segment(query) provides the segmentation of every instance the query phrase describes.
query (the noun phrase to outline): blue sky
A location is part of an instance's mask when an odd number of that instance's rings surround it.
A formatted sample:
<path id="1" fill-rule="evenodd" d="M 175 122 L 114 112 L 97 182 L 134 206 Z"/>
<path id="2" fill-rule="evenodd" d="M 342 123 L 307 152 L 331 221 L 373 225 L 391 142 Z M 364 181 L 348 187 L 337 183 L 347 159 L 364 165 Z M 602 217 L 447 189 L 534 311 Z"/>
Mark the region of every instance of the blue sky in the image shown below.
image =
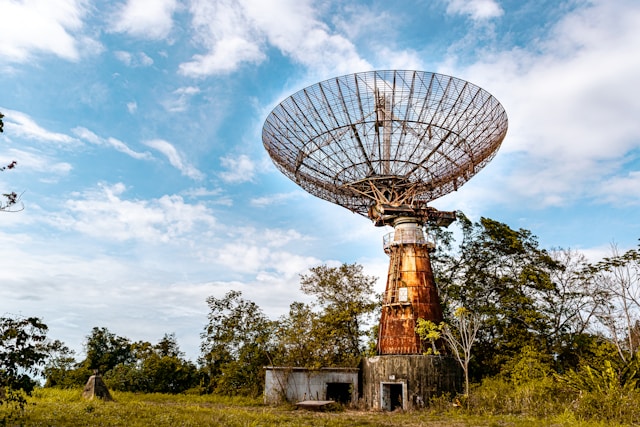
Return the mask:
<path id="1" fill-rule="evenodd" d="M 299 274 L 320 263 L 360 262 L 370 276 L 385 277 L 388 262 L 380 241 L 388 229 L 376 228 L 366 219 L 304 193 L 275 169 L 262 146 L 261 128 L 272 107 L 297 90 L 330 77 L 375 69 L 414 69 L 449 74 L 477 84 L 498 98 L 509 115 L 509 132 L 496 158 L 461 189 L 431 203 L 440 210 L 462 210 L 474 220 L 484 216 L 533 231 L 544 248 L 564 247 L 582 251 L 592 259 L 606 255 L 612 241 L 622 250 L 637 246 L 640 233 L 640 3 L 635 0 L 508 0 L 323 1 L 303 0 L 0 0 L 0 109 L 5 115 L 5 133 L 0 135 L 0 164 L 18 161 L 17 169 L 0 173 L 0 190 L 22 192 L 23 212 L 0 214 L 0 314 L 39 316 L 50 326 L 50 334 L 81 353 L 83 339 L 95 325 L 131 339 L 156 342 L 166 333 L 175 333 L 183 350 L 195 360 L 207 313 L 206 297 L 239 289 L 274 318 L 284 313 L 293 300 L 307 300 L 299 291 Z"/>

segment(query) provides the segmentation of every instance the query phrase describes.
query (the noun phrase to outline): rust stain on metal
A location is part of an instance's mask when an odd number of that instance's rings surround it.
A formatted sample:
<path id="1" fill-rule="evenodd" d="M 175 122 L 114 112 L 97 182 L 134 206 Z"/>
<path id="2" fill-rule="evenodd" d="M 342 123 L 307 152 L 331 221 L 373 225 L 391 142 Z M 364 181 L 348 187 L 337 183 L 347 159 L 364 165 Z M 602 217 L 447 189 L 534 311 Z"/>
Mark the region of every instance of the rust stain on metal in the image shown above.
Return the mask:
<path id="1" fill-rule="evenodd" d="M 428 246 L 424 244 L 401 244 L 389 248 L 390 263 L 380 323 L 380 332 L 378 344 L 378 354 L 421 354 L 421 341 L 415 331 L 416 321 L 421 318 L 438 323 L 443 320 L 441 307 L 430 263 Z"/>

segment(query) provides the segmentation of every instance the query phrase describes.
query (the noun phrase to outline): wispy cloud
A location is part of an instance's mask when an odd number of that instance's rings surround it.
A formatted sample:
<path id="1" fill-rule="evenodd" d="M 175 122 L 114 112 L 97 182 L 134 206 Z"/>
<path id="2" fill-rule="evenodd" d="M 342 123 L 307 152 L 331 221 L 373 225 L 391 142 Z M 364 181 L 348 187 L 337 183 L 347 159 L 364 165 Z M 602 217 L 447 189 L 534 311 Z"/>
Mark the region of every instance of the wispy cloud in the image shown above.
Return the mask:
<path id="1" fill-rule="evenodd" d="M 114 56 L 120 61 L 124 64 L 129 67 L 145 67 L 153 65 L 154 62 L 153 59 L 143 52 L 139 52 L 134 54 L 126 51 L 119 50 L 114 52 Z"/>
<path id="2" fill-rule="evenodd" d="M 151 140 L 143 141 L 144 144 L 158 151 L 167 157 L 170 164 L 180 171 L 183 175 L 196 180 L 200 180 L 204 178 L 204 174 L 188 162 L 180 152 L 170 143 L 161 139 L 155 139 Z"/>
<path id="3" fill-rule="evenodd" d="M 236 183 L 249 182 L 253 180 L 256 170 L 256 165 L 248 156 L 243 154 L 236 158 L 230 157 L 224 157 L 220 159 L 222 167 L 226 169 L 218 174 L 226 183 Z"/>
<path id="4" fill-rule="evenodd" d="M 620 205 L 630 205 L 635 206 L 640 205 L 640 171 L 630 171 L 625 175 L 613 177 L 602 182 L 597 189 L 599 195 L 599 199 L 605 202 Z"/>
<path id="5" fill-rule="evenodd" d="M 261 197 L 252 198 L 250 201 L 251 205 L 258 207 L 264 207 L 281 204 L 287 201 L 295 199 L 308 197 L 306 193 L 302 191 L 298 191 L 286 193 L 279 193 Z"/>
<path id="6" fill-rule="evenodd" d="M 499 3 L 494 0 L 447 0 L 447 13 L 452 14 L 460 14 L 469 16 L 473 20 L 478 21 L 482 21 L 502 16 L 504 12 Z"/>
<path id="7" fill-rule="evenodd" d="M 179 4 L 177 0 L 128 0 L 113 16 L 111 20 L 111 31 L 125 33 L 141 38 L 155 40 L 163 39 L 168 36 L 173 27 L 173 14 L 178 8 Z"/>
<path id="8" fill-rule="evenodd" d="M 12 148 L 9 148 L 6 155 L 0 154 L 0 165 L 7 165 L 10 161 L 17 160 L 20 170 L 29 170 L 36 171 L 40 173 L 50 173 L 58 175 L 65 175 L 73 169 L 72 165 L 67 162 L 60 161 L 44 153 L 33 150 L 24 150 Z"/>
<path id="9" fill-rule="evenodd" d="M 26 114 L 16 111 L 6 109 L 3 110 L 5 127 L 5 131 L 10 134 L 20 136 L 28 139 L 47 142 L 56 143 L 60 146 L 71 146 L 80 144 L 78 140 L 66 134 L 50 131 L 43 128 L 39 125 L 31 117 Z"/>
<path id="10" fill-rule="evenodd" d="M 137 159 L 151 159 L 152 157 L 149 152 L 138 152 L 133 150 L 123 142 L 117 139 L 111 137 L 105 138 L 100 137 L 84 127 L 76 127 L 71 131 L 81 139 L 96 145 L 110 147 L 131 157 Z"/>
<path id="11" fill-rule="evenodd" d="M 188 86 L 179 88 L 172 92 L 172 98 L 169 99 L 163 102 L 163 105 L 166 110 L 170 112 L 178 112 L 185 111 L 188 107 L 190 99 L 194 96 L 200 93 L 200 88 L 193 86 Z"/>

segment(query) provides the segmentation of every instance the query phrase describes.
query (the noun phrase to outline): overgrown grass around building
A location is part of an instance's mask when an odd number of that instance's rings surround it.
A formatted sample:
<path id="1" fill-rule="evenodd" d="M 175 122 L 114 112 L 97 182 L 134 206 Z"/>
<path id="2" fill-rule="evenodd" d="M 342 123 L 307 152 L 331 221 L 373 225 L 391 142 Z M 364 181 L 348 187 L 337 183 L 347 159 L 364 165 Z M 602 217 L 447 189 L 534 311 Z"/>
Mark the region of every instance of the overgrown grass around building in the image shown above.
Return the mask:
<path id="1" fill-rule="evenodd" d="M 544 425 L 594 427 L 633 424 L 620 419 L 621 423 L 609 417 L 591 416 L 582 404 L 549 406 L 542 410 L 532 410 L 546 397 L 540 394 L 531 393 L 528 407 L 522 402 L 517 406 L 504 407 L 500 402 L 512 405 L 516 395 L 527 399 L 525 390 L 511 387 L 512 393 L 501 384 L 482 384 L 483 394 L 471 398 L 468 409 L 454 406 L 449 399 L 441 398 L 429 409 L 411 412 L 388 412 L 344 410 L 335 412 L 310 412 L 289 406 L 264 406 L 259 399 L 207 395 L 192 395 L 138 394 L 113 391 L 114 402 L 82 399 L 80 390 L 36 389 L 25 410 L 12 420 L 7 419 L 7 408 L 0 405 L 0 418 L 5 417 L 10 425 L 39 426 L 97 426 L 158 427 L 195 426 L 256 427 L 323 426 L 330 427 L 365 426 L 394 426 L 401 425 L 409 427 L 428 425 L 434 427 L 455 426 L 497 426 L 530 427 Z M 588 405 L 604 408 L 601 403 L 588 401 Z M 637 409 L 640 402 L 639 396 L 633 396 Z M 483 411 L 477 405 L 487 405 Z M 626 400 L 624 407 L 631 403 Z"/>

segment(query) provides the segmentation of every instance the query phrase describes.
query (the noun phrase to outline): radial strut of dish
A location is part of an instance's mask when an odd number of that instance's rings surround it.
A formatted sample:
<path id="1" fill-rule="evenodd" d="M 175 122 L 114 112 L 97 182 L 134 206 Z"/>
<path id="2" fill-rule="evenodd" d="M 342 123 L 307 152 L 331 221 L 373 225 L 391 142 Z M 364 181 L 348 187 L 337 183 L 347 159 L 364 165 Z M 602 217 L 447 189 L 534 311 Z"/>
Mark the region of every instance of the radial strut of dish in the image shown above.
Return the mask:
<path id="1" fill-rule="evenodd" d="M 371 207 L 383 205 L 422 208 L 428 202 L 457 189 L 490 161 L 506 135 L 508 121 L 504 108 L 492 95 L 478 86 L 452 76 L 420 71 L 393 70 L 356 73 L 327 80 L 301 90 L 281 102 L 267 117 L 262 136 L 266 150 L 280 170 L 309 193 L 368 217 Z"/>

